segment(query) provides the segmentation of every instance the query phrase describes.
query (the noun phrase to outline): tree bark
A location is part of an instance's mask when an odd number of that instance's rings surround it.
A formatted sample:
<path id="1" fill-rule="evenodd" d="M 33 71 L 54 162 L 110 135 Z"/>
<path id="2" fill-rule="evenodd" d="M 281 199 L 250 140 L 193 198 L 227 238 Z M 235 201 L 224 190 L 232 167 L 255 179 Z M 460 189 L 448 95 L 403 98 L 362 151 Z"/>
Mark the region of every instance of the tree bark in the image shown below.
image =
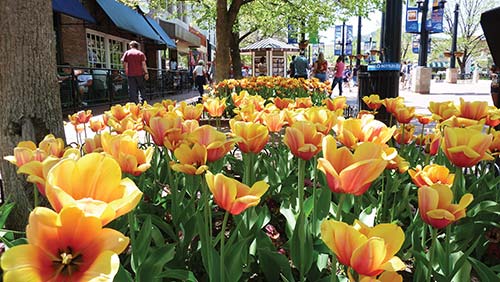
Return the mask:
<path id="1" fill-rule="evenodd" d="M 242 4 L 250 3 L 253 0 L 246 0 L 244 3 L 243 0 L 232 0 L 228 10 L 228 0 L 217 0 L 216 37 L 217 35 L 216 66 L 215 73 L 216 81 L 221 81 L 229 77 L 231 65 L 231 37 L 232 29 L 236 20 Z"/>
<path id="2" fill-rule="evenodd" d="M 230 50 L 232 63 L 233 67 L 233 74 L 235 79 L 239 79 L 242 78 L 242 67 L 240 51 L 239 46 L 240 41 L 240 37 L 239 32 L 231 32 Z"/>
<path id="3" fill-rule="evenodd" d="M 52 133 L 57 137 L 64 138 L 64 134 L 59 89 L 56 76 L 56 54 L 51 1 L 27 0 L 3 0 L 0 5 L 0 31 L 0 73 L 0 149 L 0 156 L 12 155 L 19 141 L 26 140 L 31 140 L 38 144 L 47 134 Z M 25 182 L 25 175 L 17 175 L 15 166 L 2 159 L 0 167 L 4 185 L 4 198 L 16 203 L 7 223 L 7 228 L 24 231 L 30 211 L 33 207 L 33 184 Z"/>

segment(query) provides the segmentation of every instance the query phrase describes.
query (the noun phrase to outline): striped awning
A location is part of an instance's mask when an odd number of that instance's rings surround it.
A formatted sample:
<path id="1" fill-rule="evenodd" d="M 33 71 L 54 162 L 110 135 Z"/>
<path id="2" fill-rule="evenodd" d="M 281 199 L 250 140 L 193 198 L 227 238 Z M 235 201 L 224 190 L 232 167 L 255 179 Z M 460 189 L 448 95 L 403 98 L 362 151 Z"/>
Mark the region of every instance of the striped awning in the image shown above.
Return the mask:
<path id="1" fill-rule="evenodd" d="M 449 62 L 445 61 L 441 62 L 430 62 L 428 65 L 430 68 L 443 69 L 448 67 L 449 66 Z"/>
<path id="2" fill-rule="evenodd" d="M 241 52 L 263 51 L 267 50 L 280 51 L 299 51 L 299 48 L 295 46 L 288 44 L 272 38 L 267 38 L 240 49 Z"/>

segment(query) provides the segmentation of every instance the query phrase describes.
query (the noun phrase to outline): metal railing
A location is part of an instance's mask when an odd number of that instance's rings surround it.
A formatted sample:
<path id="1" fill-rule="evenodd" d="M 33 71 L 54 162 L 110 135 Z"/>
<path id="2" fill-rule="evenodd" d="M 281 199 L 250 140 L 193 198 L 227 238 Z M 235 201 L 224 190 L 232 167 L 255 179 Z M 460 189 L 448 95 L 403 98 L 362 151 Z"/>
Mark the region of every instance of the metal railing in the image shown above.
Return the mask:
<path id="1" fill-rule="evenodd" d="M 60 87 L 61 102 L 63 112 L 71 112 L 87 106 L 110 105 L 129 101 L 127 77 L 123 70 L 99 68 L 78 67 L 58 66 L 58 75 Z M 149 80 L 145 81 L 145 92 L 142 96 L 147 100 L 164 97 L 182 92 L 190 90 L 192 86 L 192 76 L 190 72 L 186 70 L 170 71 L 172 70 L 148 68 Z"/>

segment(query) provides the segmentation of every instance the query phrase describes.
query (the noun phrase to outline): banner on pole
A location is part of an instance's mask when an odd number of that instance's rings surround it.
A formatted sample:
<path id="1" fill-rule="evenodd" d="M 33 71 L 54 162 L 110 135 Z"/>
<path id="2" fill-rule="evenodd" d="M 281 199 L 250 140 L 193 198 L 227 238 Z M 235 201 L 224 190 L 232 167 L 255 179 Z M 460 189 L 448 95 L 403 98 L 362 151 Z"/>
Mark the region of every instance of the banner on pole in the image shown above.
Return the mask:
<path id="1" fill-rule="evenodd" d="M 336 25 L 335 28 L 334 40 L 335 44 L 334 51 L 334 55 L 338 56 L 341 55 L 342 43 L 342 26 L 338 25 Z"/>
<path id="2" fill-rule="evenodd" d="M 288 24 L 288 44 L 297 44 L 298 42 L 297 30 L 292 24 Z"/>
<path id="3" fill-rule="evenodd" d="M 418 8 L 416 7 L 407 7 L 405 29 L 406 27 L 406 33 L 419 33 L 420 31 L 419 27 L 418 12 Z"/>

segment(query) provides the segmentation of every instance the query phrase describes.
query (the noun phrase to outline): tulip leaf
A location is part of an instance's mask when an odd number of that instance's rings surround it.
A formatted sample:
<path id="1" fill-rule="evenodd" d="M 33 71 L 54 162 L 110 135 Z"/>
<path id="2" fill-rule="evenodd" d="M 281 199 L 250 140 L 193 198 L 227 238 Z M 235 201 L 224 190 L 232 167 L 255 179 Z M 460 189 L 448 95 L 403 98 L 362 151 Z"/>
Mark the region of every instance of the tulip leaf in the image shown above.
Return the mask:
<path id="1" fill-rule="evenodd" d="M 140 266 L 137 273 L 137 277 L 138 282 L 146 282 L 161 281 L 161 277 L 156 276 L 163 270 L 166 263 L 167 263 L 173 259 L 175 254 L 175 244 L 169 244 L 158 248 L 153 249 L 148 256 Z"/>
<path id="2" fill-rule="evenodd" d="M 152 224 L 151 220 L 151 216 L 146 216 L 145 222 L 141 227 L 141 231 L 137 235 L 135 242 L 132 242 L 132 249 L 133 257 L 132 261 L 135 266 L 136 271 L 143 262 L 148 253 L 151 242 Z"/>
<path id="3" fill-rule="evenodd" d="M 493 213 L 499 215 L 500 215 L 500 204 L 494 201 L 489 200 L 485 200 L 476 205 L 472 208 L 470 212 L 470 216 L 474 216 L 482 212 Z"/>
<path id="4" fill-rule="evenodd" d="M 130 273 L 129 273 L 121 264 L 117 273 L 114 278 L 114 281 L 127 282 L 132 282 L 134 281 Z"/>
<path id="5" fill-rule="evenodd" d="M 324 219 L 329 213 L 331 206 L 331 191 L 326 187 L 317 190 L 317 192 L 320 191 L 319 199 L 316 202 L 316 208 L 315 206 L 316 211 L 316 215 L 318 220 Z"/>
<path id="6" fill-rule="evenodd" d="M 156 277 L 161 278 L 166 278 L 175 279 L 183 281 L 194 282 L 198 281 L 192 272 L 187 270 L 181 269 L 172 269 L 166 268 L 164 272 L 163 272 Z"/>
<path id="7" fill-rule="evenodd" d="M 500 277 L 500 275 L 496 274 L 490 268 L 480 261 L 472 257 L 468 257 L 469 261 L 471 262 L 472 266 L 477 273 L 480 281 L 499 281 Z"/>
<path id="8" fill-rule="evenodd" d="M 464 282 L 472 281 L 470 279 L 471 268 L 471 264 L 466 260 L 469 256 L 469 254 L 465 254 L 462 252 L 457 252 L 450 255 L 450 261 L 454 266 L 453 270 L 449 277 L 454 277 L 451 279 L 447 278 L 451 281 Z M 471 252 L 475 248 L 470 248 Z M 477 244 L 478 240 L 477 239 L 475 244 Z"/>
<path id="9" fill-rule="evenodd" d="M 280 274 L 286 278 L 286 281 L 294 281 L 290 267 L 290 264 L 287 258 L 277 252 L 266 249 L 257 248 L 257 251 L 260 263 L 259 264 L 262 270 L 267 281 L 279 281 Z"/>
<path id="10" fill-rule="evenodd" d="M 300 274 L 305 276 L 305 275 L 309 270 L 313 263 L 312 250 L 313 246 L 311 233 L 306 231 L 309 230 L 307 220 L 302 212 L 298 218 L 297 223 L 291 239 L 291 243 L 290 250 L 292 260 L 299 270 Z"/>
<path id="11" fill-rule="evenodd" d="M 288 227 L 288 230 L 292 231 L 295 229 L 296 223 L 295 215 L 293 210 L 289 202 L 287 202 L 283 201 L 280 207 L 280 213 L 286 218 L 286 222 Z"/>

